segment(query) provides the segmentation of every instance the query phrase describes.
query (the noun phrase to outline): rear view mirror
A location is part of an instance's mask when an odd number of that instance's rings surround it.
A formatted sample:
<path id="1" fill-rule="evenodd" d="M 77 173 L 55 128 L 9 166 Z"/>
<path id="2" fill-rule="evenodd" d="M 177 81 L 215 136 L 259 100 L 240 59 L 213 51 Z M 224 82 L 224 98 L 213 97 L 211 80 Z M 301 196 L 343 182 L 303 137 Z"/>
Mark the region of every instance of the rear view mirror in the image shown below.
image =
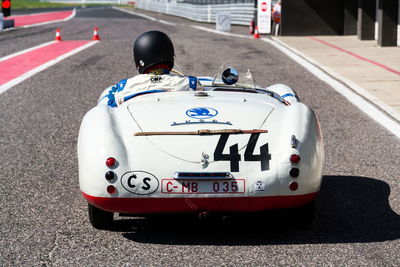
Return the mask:
<path id="1" fill-rule="evenodd" d="M 229 85 L 233 85 L 233 84 L 237 83 L 237 82 L 239 78 L 239 73 L 237 69 L 231 67 L 226 69 L 222 72 L 222 80 L 225 84 Z"/>

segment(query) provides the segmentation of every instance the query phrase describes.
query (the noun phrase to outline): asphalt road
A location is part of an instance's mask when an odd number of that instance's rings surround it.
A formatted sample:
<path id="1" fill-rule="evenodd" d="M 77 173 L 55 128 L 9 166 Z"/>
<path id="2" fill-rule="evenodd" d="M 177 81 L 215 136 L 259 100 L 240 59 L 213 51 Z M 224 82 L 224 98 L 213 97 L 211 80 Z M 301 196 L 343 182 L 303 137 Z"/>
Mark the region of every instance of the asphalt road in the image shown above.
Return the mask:
<path id="1" fill-rule="evenodd" d="M 99 26 L 101 42 L 37 74 L 0 95 L 0 266 L 56 266 L 203 265 L 207 266 L 224 265 L 283 265 L 308 266 L 313 265 L 398 266 L 400 262 L 400 167 L 400 140 L 369 118 L 322 81 L 318 79 L 272 46 L 262 41 L 224 36 L 193 29 L 189 21 L 168 17 L 163 19 L 176 22 L 176 26 L 162 24 L 107 8 L 79 10 L 77 16 L 68 22 L 0 33 L 0 57 L 54 39 L 55 29 L 59 27 L 65 40 L 82 40 L 91 38 L 93 26 Z M 88 221 L 86 203 L 79 191 L 76 146 L 81 117 L 95 104 L 102 90 L 124 78 L 136 75 L 131 55 L 132 42 L 142 32 L 156 29 L 168 33 L 175 44 L 178 66 L 189 75 L 213 75 L 223 61 L 233 59 L 249 62 L 259 85 L 283 83 L 295 88 L 303 101 L 314 109 L 320 119 L 325 143 L 325 162 L 322 188 L 317 203 L 317 217 L 312 229 L 298 229 L 295 220 L 281 224 L 274 223 L 274 217 L 248 216 L 237 216 L 228 221 L 216 219 L 202 222 L 186 217 L 167 217 L 148 219 L 121 218 L 116 231 L 101 231 L 93 229 Z"/>

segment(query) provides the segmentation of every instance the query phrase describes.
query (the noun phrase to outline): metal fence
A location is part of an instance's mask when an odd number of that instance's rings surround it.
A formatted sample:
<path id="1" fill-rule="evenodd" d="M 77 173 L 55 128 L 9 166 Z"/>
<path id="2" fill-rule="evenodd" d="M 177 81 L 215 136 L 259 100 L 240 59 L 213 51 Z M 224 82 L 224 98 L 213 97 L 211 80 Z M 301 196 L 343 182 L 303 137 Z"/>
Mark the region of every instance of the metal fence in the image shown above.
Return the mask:
<path id="1" fill-rule="evenodd" d="M 253 3 L 253 5 L 255 4 L 255 0 L 180 0 L 182 1 L 178 1 L 178 2 L 194 4 L 228 4 L 245 3 Z"/>
<path id="2" fill-rule="evenodd" d="M 105 3 L 110 4 L 127 4 L 133 2 L 133 3 L 137 1 L 133 0 L 31 0 L 34 1 L 52 2 L 65 3 L 87 4 L 101 4 Z M 249 3 L 252 3 L 254 6 L 255 0 L 168 0 L 174 2 L 185 3 L 201 5 L 205 5 L 226 4 Z"/>
<path id="3" fill-rule="evenodd" d="M 217 4 L 207 5 L 189 4 L 175 1 L 155 0 L 136 0 L 135 7 L 141 9 L 177 16 L 186 18 L 194 21 L 215 23 L 217 13 L 221 13 L 230 14 L 231 18 L 231 24 L 238 25 L 248 25 L 253 18 L 255 9 L 254 7 L 254 3 Z"/>
<path id="4" fill-rule="evenodd" d="M 132 0 L 35 0 L 33 1 L 49 2 L 62 3 L 81 4 L 126 4 Z"/>

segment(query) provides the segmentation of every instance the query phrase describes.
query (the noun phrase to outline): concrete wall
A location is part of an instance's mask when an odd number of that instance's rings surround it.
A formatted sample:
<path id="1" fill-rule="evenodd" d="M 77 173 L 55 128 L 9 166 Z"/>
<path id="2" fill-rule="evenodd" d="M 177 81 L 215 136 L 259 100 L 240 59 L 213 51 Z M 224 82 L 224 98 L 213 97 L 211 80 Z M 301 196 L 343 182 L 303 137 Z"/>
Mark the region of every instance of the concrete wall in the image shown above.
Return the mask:
<path id="1" fill-rule="evenodd" d="M 397 31 L 398 31 L 399 3 L 398 0 L 378 0 L 378 18 L 377 16 L 378 24 L 378 45 L 383 46 L 397 46 L 398 42 L 397 35 L 398 35 Z"/>
<path id="2" fill-rule="evenodd" d="M 378 10 L 379 2 L 380 1 L 376 0 L 376 14 L 375 19 L 376 17 L 375 28 L 375 33 L 374 37 L 375 35 L 375 40 L 378 40 L 378 19 L 377 21 L 378 15 Z"/>
<path id="3" fill-rule="evenodd" d="M 282 0 L 282 10 L 281 33 L 283 35 L 295 35 L 299 36 L 304 35 L 344 35 L 344 0 Z"/>
<path id="4" fill-rule="evenodd" d="M 398 18 L 397 35 L 397 46 L 400 46 L 400 0 L 398 0 Z M 378 29 L 379 31 L 378 24 L 378 13 L 379 1 L 376 1 L 376 14 L 375 31 L 375 40 L 378 40 Z"/>
<path id="5" fill-rule="evenodd" d="M 343 34 L 346 35 L 356 35 L 357 33 L 357 28 L 358 8 L 358 0 L 348 0 L 344 1 L 344 30 Z"/>
<path id="6" fill-rule="evenodd" d="M 377 35 L 375 35 L 377 31 L 377 26 L 376 22 L 377 14 L 377 0 L 359 0 L 358 2 L 357 35 L 359 40 L 374 40 L 374 34 L 377 40 Z"/>
<path id="7" fill-rule="evenodd" d="M 400 46 L 400 0 L 282 0 L 282 4 L 281 35 L 299 36 L 312 35 L 358 35 L 359 40 L 374 40 L 374 34 L 379 46 Z M 374 24 L 376 18 L 375 28 Z"/>

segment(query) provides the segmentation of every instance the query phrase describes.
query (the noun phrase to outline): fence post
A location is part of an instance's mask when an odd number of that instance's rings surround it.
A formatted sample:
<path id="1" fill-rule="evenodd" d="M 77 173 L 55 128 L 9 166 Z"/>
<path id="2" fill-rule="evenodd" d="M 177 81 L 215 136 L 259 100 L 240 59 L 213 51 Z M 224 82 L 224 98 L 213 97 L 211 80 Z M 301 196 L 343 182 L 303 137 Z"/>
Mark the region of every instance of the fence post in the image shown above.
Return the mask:
<path id="1" fill-rule="evenodd" d="M 3 13 L 0 13 L 0 32 L 3 31 L 4 20 L 3 19 Z"/>
<path id="2" fill-rule="evenodd" d="M 210 23 L 211 21 L 211 13 L 212 15 L 211 5 L 207 5 L 208 15 L 208 21 L 206 21 Z"/>

